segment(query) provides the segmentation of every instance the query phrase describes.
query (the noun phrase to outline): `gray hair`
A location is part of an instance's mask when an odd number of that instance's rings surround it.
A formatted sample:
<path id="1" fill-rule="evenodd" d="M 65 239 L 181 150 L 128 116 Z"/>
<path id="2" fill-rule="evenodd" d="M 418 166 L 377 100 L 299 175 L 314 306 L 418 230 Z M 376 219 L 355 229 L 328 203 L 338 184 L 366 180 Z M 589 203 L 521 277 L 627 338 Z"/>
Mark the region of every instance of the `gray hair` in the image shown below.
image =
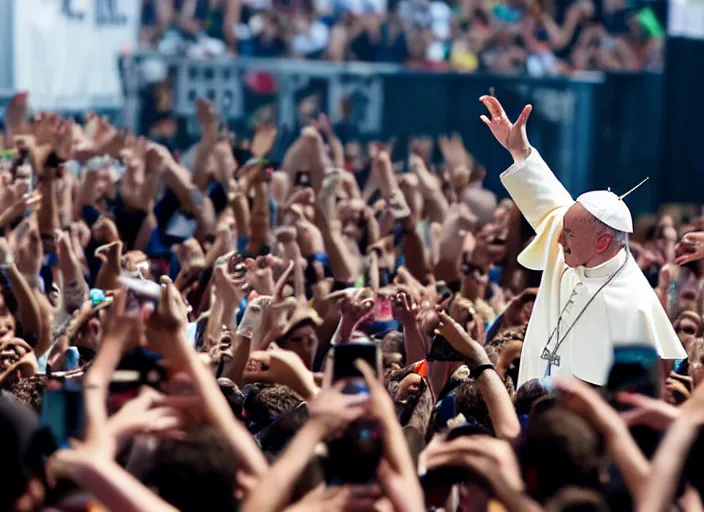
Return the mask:
<path id="1" fill-rule="evenodd" d="M 629 242 L 629 235 L 627 232 L 614 229 L 608 226 L 594 216 L 594 222 L 602 228 L 600 232 L 607 232 L 611 233 L 613 237 L 615 242 L 621 247 L 627 247 Z"/>
<path id="2" fill-rule="evenodd" d="M 628 246 L 629 240 L 629 234 L 626 232 L 613 229 L 609 228 L 613 235 L 616 242 L 622 247 Z"/>

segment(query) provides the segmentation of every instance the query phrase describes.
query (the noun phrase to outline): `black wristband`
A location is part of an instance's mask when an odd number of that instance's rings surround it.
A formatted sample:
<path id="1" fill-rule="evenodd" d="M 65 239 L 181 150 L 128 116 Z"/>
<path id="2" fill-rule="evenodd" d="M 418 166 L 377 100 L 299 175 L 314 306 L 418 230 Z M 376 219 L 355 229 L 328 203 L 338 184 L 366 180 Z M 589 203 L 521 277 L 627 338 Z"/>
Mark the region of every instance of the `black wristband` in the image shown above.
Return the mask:
<path id="1" fill-rule="evenodd" d="M 487 364 L 481 364 L 477 366 L 474 368 L 470 369 L 470 376 L 474 379 L 478 379 L 485 370 L 495 370 L 495 366 L 490 363 L 485 363 Z"/>

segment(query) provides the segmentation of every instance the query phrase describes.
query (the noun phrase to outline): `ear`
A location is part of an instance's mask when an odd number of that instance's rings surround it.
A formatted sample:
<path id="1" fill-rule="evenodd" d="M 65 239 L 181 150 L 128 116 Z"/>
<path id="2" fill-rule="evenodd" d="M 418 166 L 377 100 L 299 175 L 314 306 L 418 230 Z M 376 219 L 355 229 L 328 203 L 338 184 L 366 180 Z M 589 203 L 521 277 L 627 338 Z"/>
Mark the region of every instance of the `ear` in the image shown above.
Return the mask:
<path id="1" fill-rule="evenodd" d="M 90 319 L 87 325 L 89 333 L 94 337 L 96 337 L 100 335 L 100 333 L 101 325 L 99 320 L 95 318 L 91 318 L 93 319 Z"/>
<path id="2" fill-rule="evenodd" d="M 611 245 L 614 239 L 613 233 L 607 232 L 603 233 L 596 238 L 596 243 L 595 245 L 596 253 L 600 254 L 607 250 Z"/>

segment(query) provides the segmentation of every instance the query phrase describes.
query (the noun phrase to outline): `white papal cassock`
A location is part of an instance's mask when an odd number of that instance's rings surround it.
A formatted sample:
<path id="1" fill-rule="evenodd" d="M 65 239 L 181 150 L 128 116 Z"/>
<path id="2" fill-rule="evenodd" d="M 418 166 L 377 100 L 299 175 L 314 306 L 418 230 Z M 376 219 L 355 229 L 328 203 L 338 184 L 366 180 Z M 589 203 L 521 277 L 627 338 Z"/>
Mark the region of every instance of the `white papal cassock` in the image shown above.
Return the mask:
<path id="1" fill-rule="evenodd" d="M 550 375 L 573 376 L 596 385 L 605 385 L 612 362 L 614 347 L 626 345 L 651 345 L 663 359 L 683 359 L 686 354 L 660 302 L 636 263 L 626 249 L 609 261 L 595 268 L 570 268 L 565 264 L 563 250 L 558 242 L 565 213 L 575 201 L 550 170 L 535 148 L 524 162 L 512 166 L 501 175 L 501 180 L 518 207 L 536 232 L 535 238 L 517 259 L 526 268 L 543 271 L 538 294 L 527 330 L 520 363 L 519 386 L 529 380 L 547 376 L 548 354 L 557 354 L 550 369 Z M 556 327 L 562 311 L 559 330 L 561 343 L 555 353 Z M 613 274 L 613 279 L 596 294 Z M 583 309 L 593 296 L 592 304 Z"/>

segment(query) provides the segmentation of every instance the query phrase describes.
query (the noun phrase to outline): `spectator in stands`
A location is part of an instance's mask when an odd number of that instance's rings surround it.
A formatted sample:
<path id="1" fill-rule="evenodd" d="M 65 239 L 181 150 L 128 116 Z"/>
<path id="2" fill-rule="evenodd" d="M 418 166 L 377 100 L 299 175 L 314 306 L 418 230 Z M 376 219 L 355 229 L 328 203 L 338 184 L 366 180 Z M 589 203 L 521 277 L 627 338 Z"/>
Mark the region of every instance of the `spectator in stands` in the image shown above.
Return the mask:
<path id="1" fill-rule="evenodd" d="M 318 59 L 322 57 L 328 45 L 330 35 L 328 26 L 320 19 L 315 6 L 313 0 L 302 0 L 300 9 L 295 10 L 292 15 L 292 32 L 290 40 L 292 57 L 301 58 Z"/>
<path id="2" fill-rule="evenodd" d="M 328 60 L 403 63 L 410 67 L 429 70 L 486 71 L 503 74 L 560 75 L 573 72 L 657 69 L 662 67 L 662 24 L 652 8 L 630 8 L 621 0 L 598 1 L 582 0 L 555 4 L 533 0 L 518 0 L 490 5 L 480 1 L 466 0 L 455 6 L 443 0 L 401 0 L 390 2 L 383 0 L 305 0 L 298 1 L 239 0 L 144 0 L 141 40 L 145 46 L 157 45 L 166 54 L 187 54 L 194 57 L 216 56 L 227 52 L 256 57 L 324 59 Z"/>
<path id="3" fill-rule="evenodd" d="M 251 17 L 248 27 L 250 33 L 250 37 L 242 41 L 239 46 L 241 55 L 246 57 L 267 58 L 282 58 L 288 55 L 288 47 L 285 36 L 285 22 L 283 17 L 273 12 L 268 12 L 264 11 Z"/>

